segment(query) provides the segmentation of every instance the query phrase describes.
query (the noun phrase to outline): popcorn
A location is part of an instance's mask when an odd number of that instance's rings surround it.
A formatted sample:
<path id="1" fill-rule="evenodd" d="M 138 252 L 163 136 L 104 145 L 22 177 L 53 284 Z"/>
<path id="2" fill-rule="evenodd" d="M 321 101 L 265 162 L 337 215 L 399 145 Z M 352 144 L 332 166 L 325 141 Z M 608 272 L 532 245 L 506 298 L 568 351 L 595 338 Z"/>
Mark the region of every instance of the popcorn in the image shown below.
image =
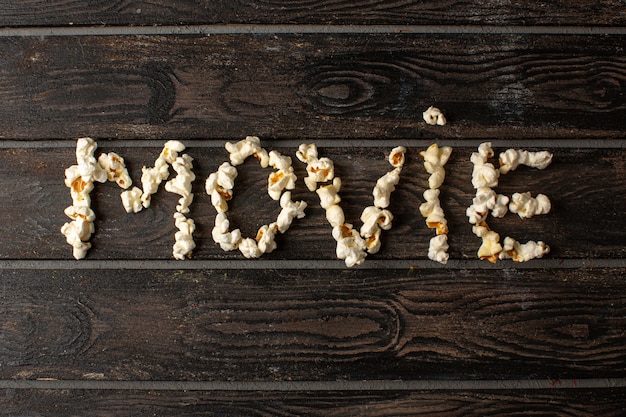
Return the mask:
<path id="1" fill-rule="evenodd" d="M 385 208 L 389 206 L 391 193 L 395 190 L 395 185 L 397 185 L 399 181 L 399 176 L 401 171 L 401 167 L 398 167 L 391 171 L 390 171 L 380 178 L 378 179 L 373 191 L 374 200 L 374 204 L 376 207 Z"/>
<path id="2" fill-rule="evenodd" d="M 510 171 L 515 170 L 520 164 L 539 169 L 544 169 L 551 164 L 553 156 L 550 152 L 546 151 L 536 152 L 531 152 L 524 150 L 509 149 L 499 155 L 500 168 L 499 169 L 502 174 L 506 174 Z"/>
<path id="3" fill-rule="evenodd" d="M 193 250 L 197 246 L 193 240 L 192 236 L 195 229 L 195 224 L 192 219 L 188 219 L 180 212 L 174 213 L 175 225 L 179 230 L 179 231 L 175 233 L 175 242 L 173 246 L 173 255 L 175 259 L 182 260 L 186 258 L 190 258 Z"/>
<path id="4" fill-rule="evenodd" d="M 186 154 L 176 158 L 172 165 L 173 169 L 177 172 L 177 176 L 166 183 L 165 186 L 166 191 L 178 194 L 181 197 L 176 208 L 177 212 L 186 214 L 189 213 L 189 206 L 193 200 L 192 185 L 191 183 L 196 179 L 195 175 L 192 171 L 192 164 L 193 158 Z"/>
<path id="5" fill-rule="evenodd" d="M 280 205 L 282 209 L 278 216 L 276 223 L 276 227 L 280 233 L 285 233 L 290 226 L 294 218 L 300 219 L 306 216 L 304 211 L 308 205 L 304 201 L 294 202 L 291 199 L 291 193 L 287 191 L 282 196 L 280 200 Z"/>
<path id="6" fill-rule="evenodd" d="M 443 210 L 440 205 L 439 194 L 440 193 L 438 189 L 427 189 L 423 195 L 426 202 L 421 204 L 419 208 L 421 214 L 426 220 L 427 226 L 432 229 L 436 229 L 437 235 L 447 234 L 448 232 L 447 222 Z"/>
<path id="7" fill-rule="evenodd" d="M 91 138 L 81 138 L 77 140 L 76 151 L 77 164 L 65 169 L 65 185 L 69 187 L 72 200 L 72 206 L 67 207 L 64 212 L 72 221 L 64 224 L 61 229 L 61 233 L 66 237 L 66 242 L 72 246 L 74 259 L 81 259 L 86 256 L 87 250 L 91 248 L 89 240 L 95 229 L 93 222 L 95 218 L 95 214 L 90 207 L 91 202 L 90 193 L 94 189 L 93 181 L 103 182 L 107 181 L 107 173 L 100 165 L 94 156 L 97 145 Z"/>
<path id="8" fill-rule="evenodd" d="M 279 170 L 270 174 L 268 178 L 268 193 L 272 199 L 278 201 L 281 197 L 281 195 L 285 189 L 291 190 L 295 188 L 295 183 L 297 178 L 293 171 L 293 167 L 289 166 L 287 168 Z"/>
<path id="9" fill-rule="evenodd" d="M 379 229 L 388 230 L 391 228 L 393 217 L 392 213 L 385 209 L 381 209 L 375 206 L 371 206 L 364 209 L 360 218 L 363 224 L 360 230 L 361 237 L 368 238 L 375 234 Z"/>
<path id="10" fill-rule="evenodd" d="M 142 190 L 137 187 L 133 187 L 131 190 L 121 193 L 121 198 L 123 206 L 127 213 L 136 213 L 142 210 L 143 207 L 141 199 L 142 194 Z"/>
<path id="11" fill-rule="evenodd" d="M 442 264 L 446 264 L 449 259 L 449 255 L 446 251 L 450 248 L 447 242 L 447 234 L 440 234 L 432 238 L 431 238 L 429 243 L 428 258 L 434 261 L 438 262 Z"/>
<path id="12" fill-rule="evenodd" d="M 150 205 L 152 195 L 156 193 L 161 182 L 169 177 L 169 171 L 168 164 L 172 165 L 178 157 L 178 153 L 183 151 L 185 147 L 181 142 L 172 140 L 165 143 L 164 147 L 159 156 L 155 161 L 154 167 L 150 168 L 146 167 L 142 167 L 142 175 L 141 180 L 143 193 L 141 198 L 143 207 L 147 209 Z"/>
<path id="13" fill-rule="evenodd" d="M 492 263 L 495 263 L 498 259 L 499 254 L 502 252 L 502 247 L 499 242 L 500 238 L 499 234 L 489 229 L 485 222 L 484 224 L 477 225 L 473 227 L 473 233 L 482 238 L 482 243 L 478 251 L 478 256 L 480 259 L 487 260 Z"/>
<path id="14" fill-rule="evenodd" d="M 228 204 L 227 202 L 231 200 L 233 195 L 232 191 L 234 186 L 234 181 L 238 174 L 236 168 L 229 164 L 228 162 L 225 162 L 219 167 L 217 172 L 210 174 L 206 181 L 205 185 L 206 193 L 210 195 L 212 204 L 218 212 L 226 212 L 228 209 Z"/>
<path id="15" fill-rule="evenodd" d="M 320 199 L 320 204 L 322 208 L 327 209 L 332 206 L 338 204 L 342 200 L 338 194 L 341 188 L 341 181 L 339 177 L 334 177 L 332 184 L 320 187 L 316 191 Z"/>
<path id="16" fill-rule="evenodd" d="M 298 151 L 296 153 L 297 158 L 302 162 L 307 163 L 307 172 L 308 176 L 303 180 L 310 191 L 315 191 L 318 183 L 333 180 L 334 176 L 334 165 L 331 159 L 325 157 L 318 159 L 318 152 L 315 144 L 301 144 Z"/>
<path id="17" fill-rule="evenodd" d="M 364 241 L 355 229 L 353 229 L 351 224 L 344 224 L 339 226 L 334 227 L 332 233 L 333 237 L 337 242 L 336 254 L 337 258 L 344 260 L 347 267 L 352 267 L 355 265 L 361 264 L 364 262 L 366 255 L 366 246 Z"/>
<path id="18" fill-rule="evenodd" d="M 427 124 L 432 125 L 438 125 L 442 126 L 446 124 L 446 119 L 441 110 L 435 107 L 430 106 L 427 110 L 423 112 L 423 118 Z"/>
<path id="19" fill-rule="evenodd" d="M 326 218 L 329 224 L 333 227 L 342 226 L 345 222 L 345 216 L 342 208 L 338 204 L 334 204 L 326 208 Z"/>
<path id="20" fill-rule="evenodd" d="M 544 242 L 540 241 L 538 242 L 530 241 L 525 244 L 521 244 L 514 239 L 507 236 L 504 241 L 503 249 L 499 256 L 502 259 L 513 259 L 514 262 L 523 262 L 537 258 L 541 258 L 545 254 L 549 253 L 550 249 Z"/>
<path id="21" fill-rule="evenodd" d="M 478 252 L 479 257 L 495 263 L 499 259 L 512 259 L 516 262 L 521 262 L 540 257 L 549 252 L 549 247 L 542 242 L 528 242 L 522 245 L 510 237 L 506 237 L 503 246 L 499 243 L 500 236 L 487 226 L 486 220 L 490 210 L 493 217 L 503 217 L 509 210 L 523 218 L 529 218 L 535 215 L 548 213 L 551 208 L 551 203 L 547 196 L 540 194 L 534 199 L 529 192 L 513 194 L 510 200 L 507 196 L 497 194 L 491 188 L 498 185 L 498 178 L 500 174 L 505 174 L 522 164 L 544 170 L 551 162 L 552 154 L 546 151 L 540 152 L 530 152 L 523 150 L 510 149 L 500 154 L 499 158 L 500 166 L 497 171 L 487 160 L 494 155 L 490 142 L 486 142 L 480 145 L 477 153 L 472 153 L 471 160 L 474 165 L 472 182 L 476 190 L 476 195 L 471 206 L 466 211 L 470 223 L 474 224 L 473 231 L 477 236 L 482 238 L 482 244 Z"/>
<path id="22" fill-rule="evenodd" d="M 445 147 L 439 148 L 437 144 L 433 144 L 425 151 L 420 152 L 420 154 L 424 159 L 424 166 L 426 170 L 430 174 L 429 181 L 429 188 L 436 189 L 441 186 L 445 178 L 445 171 L 444 166 L 447 162 L 452 151 L 452 147 Z"/>
<path id="23" fill-rule="evenodd" d="M 518 214 L 520 218 L 530 218 L 536 215 L 547 214 L 551 208 L 551 203 L 548 197 L 540 193 L 536 198 L 532 197 L 530 192 L 524 193 L 516 193 L 512 195 L 511 202 L 509 205 L 509 210 L 513 213 Z"/>
<path id="24" fill-rule="evenodd" d="M 277 245 L 275 241 L 275 235 L 278 228 L 277 223 L 272 223 L 269 225 L 263 225 L 259 230 L 256 237 L 257 245 L 261 253 L 269 253 L 276 249 Z"/>
<path id="25" fill-rule="evenodd" d="M 257 258 L 276 249 L 275 232 L 285 233 L 295 218 L 301 218 L 305 216 L 304 210 L 308 206 L 304 201 L 292 202 L 290 189 L 294 189 L 297 178 L 293 171 L 291 158 L 273 150 L 269 154 L 260 145 L 259 137 L 248 136 L 243 140 L 234 144 L 226 143 L 225 147 L 230 155 L 230 163 L 226 162 L 207 178 L 205 185 L 206 192 L 211 196 L 212 203 L 217 213 L 212 234 L 213 240 L 225 251 L 239 249 L 243 256 L 247 258 Z M 275 222 L 260 227 L 255 238 L 242 238 L 239 228 L 229 233 L 230 226 L 226 213 L 228 209 L 228 203 L 233 197 L 234 181 L 238 174 L 235 166 L 243 163 L 250 156 L 255 156 L 259 161 L 262 168 L 271 166 L 276 170 L 268 175 L 268 193 L 272 199 L 279 201 L 282 209 Z M 304 153 L 312 157 L 314 149 L 302 149 Z"/>
<path id="26" fill-rule="evenodd" d="M 240 229 L 236 229 L 231 232 L 229 230 L 230 225 L 226 215 L 224 212 L 219 212 L 216 216 L 215 221 L 215 225 L 212 231 L 212 237 L 215 242 L 219 244 L 222 250 L 227 251 L 231 251 L 237 249 L 242 239 Z"/>
<path id="27" fill-rule="evenodd" d="M 403 166 L 405 162 L 405 158 L 406 148 L 402 146 L 398 146 L 398 147 L 393 148 L 388 158 L 389 163 L 395 168 L 402 167 L 404 167 Z"/>
<path id="28" fill-rule="evenodd" d="M 105 153 L 101 154 L 98 159 L 98 162 L 106 173 L 109 181 L 115 181 L 121 188 L 126 189 L 132 185 L 132 181 L 125 166 L 123 158 L 115 153 L 112 152 L 107 154 Z"/>
<path id="29" fill-rule="evenodd" d="M 367 253 L 371 254 L 375 254 L 380 250 L 381 244 L 381 238 L 380 240 L 381 233 L 381 229 L 377 227 L 372 235 L 364 239 L 366 247 Z"/>
<path id="30" fill-rule="evenodd" d="M 235 166 L 242 164 L 249 156 L 255 156 L 259 161 L 262 168 L 266 168 L 269 163 L 269 157 L 267 153 L 260 145 L 260 139 L 255 136 L 247 136 L 246 138 L 234 144 L 227 142 L 225 145 L 226 150 L 229 152 L 231 164 Z"/>

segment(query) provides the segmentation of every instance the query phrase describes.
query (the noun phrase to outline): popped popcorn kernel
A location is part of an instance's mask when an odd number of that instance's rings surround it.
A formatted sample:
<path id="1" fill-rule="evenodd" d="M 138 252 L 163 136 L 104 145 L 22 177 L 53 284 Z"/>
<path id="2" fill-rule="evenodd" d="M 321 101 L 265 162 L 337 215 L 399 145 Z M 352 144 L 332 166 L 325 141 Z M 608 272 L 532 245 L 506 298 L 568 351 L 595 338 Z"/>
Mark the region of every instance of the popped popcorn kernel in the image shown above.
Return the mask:
<path id="1" fill-rule="evenodd" d="M 255 154 L 262 155 L 262 150 L 259 137 L 253 136 L 247 136 L 246 138 L 234 144 L 229 142 L 225 143 L 225 149 L 230 153 L 230 161 L 233 166 L 241 165 L 248 157 Z M 264 158 L 260 158 L 261 162 L 263 162 Z"/>
<path id="2" fill-rule="evenodd" d="M 244 257 L 249 258 L 247 259 L 254 258 L 259 258 L 262 254 L 255 239 L 249 238 L 245 238 L 241 240 L 238 248 Z"/>
<path id="3" fill-rule="evenodd" d="M 378 179 L 375 186 L 373 191 L 374 201 L 374 205 L 381 208 L 387 208 L 390 204 L 390 197 L 393 191 L 395 191 L 395 187 L 399 182 L 399 176 L 402 168 L 395 168 L 394 170 L 390 171 Z"/>
<path id="4" fill-rule="evenodd" d="M 446 124 L 446 119 L 441 110 L 431 105 L 427 110 L 423 112 L 423 118 L 426 123 L 430 125 L 438 125 L 442 126 Z"/>
<path id="5" fill-rule="evenodd" d="M 406 148 L 402 146 L 400 146 L 393 148 L 392 151 L 391 150 L 388 160 L 391 165 L 396 168 L 399 167 L 403 167 L 403 166 L 405 162 L 405 158 Z"/>
<path id="6" fill-rule="evenodd" d="M 179 212 L 174 213 L 175 225 L 179 230 L 179 231 L 175 233 L 175 242 L 173 246 L 173 257 L 178 260 L 182 260 L 186 258 L 191 258 L 192 251 L 196 246 L 192 236 L 195 229 L 195 224 L 193 219 L 189 219 Z"/>
<path id="7" fill-rule="evenodd" d="M 446 264 L 449 259 L 449 255 L 447 252 L 449 248 L 447 241 L 448 238 L 446 234 L 440 234 L 432 238 L 431 238 L 429 243 L 428 258 L 432 260 L 442 264 Z"/>
<path id="8" fill-rule="evenodd" d="M 127 213 L 137 213 L 142 210 L 143 207 L 141 199 L 142 194 L 142 190 L 137 187 L 133 187 L 132 189 L 121 193 L 121 197 L 122 203 L 124 208 Z"/>
<path id="9" fill-rule="evenodd" d="M 550 252 L 550 247 L 540 240 L 539 242 L 531 241 L 524 244 L 521 244 L 513 238 L 507 237 L 503 243 L 503 249 L 499 256 L 502 259 L 511 259 L 515 262 L 523 262 L 542 257 L 546 254 Z"/>
<path id="10" fill-rule="evenodd" d="M 115 181 L 121 188 L 126 189 L 132 185 L 132 181 L 125 165 L 122 157 L 115 153 L 112 152 L 107 154 L 105 153 L 101 154 L 98 159 L 98 162 L 107 174 L 108 180 L 111 181 Z"/>
<path id="11" fill-rule="evenodd" d="M 230 224 L 224 212 L 219 212 L 216 216 L 214 226 L 212 230 L 212 239 L 225 251 L 231 251 L 237 249 L 242 239 L 240 229 L 236 229 L 229 233 Z"/>
<path id="12" fill-rule="evenodd" d="M 547 151 L 531 152 L 524 150 L 509 149 L 499 155 L 500 168 L 499 169 L 502 174 L 506 174 L 510 171 L 515 170 L 519 165 L 523 165 L 543 170 L 552 163 L 553 154 Z"/>
<path id="13" fill-rule="evenodd" d="M 193 200 L 194 196 L 192 192 L 192 183 L 196 177 L 192 170 L 193 166 L 192 167 L 193 158 L 186 154 L 176 158 L 173 163 L 172 166 L 177 174 L 177 176 L 166 183 L 165 186 L 166 191 L 180 195 L 181 197 L 178 202 L 176 209 L 179 213 L 189 213 L 189 207 Z"/>
<path id="14" fill-rule="evenodd" d="M 551 208 L 551 203 L 548 197 L 540 193 L 536 198 L 532 197 L 530 192 L 525 193 L 517 193 L 513 194 L 509 206 L 509 210 L 513 213 L 518 214 L 520 218 L 530 218 L 535 215 L 548 214 Z"/>

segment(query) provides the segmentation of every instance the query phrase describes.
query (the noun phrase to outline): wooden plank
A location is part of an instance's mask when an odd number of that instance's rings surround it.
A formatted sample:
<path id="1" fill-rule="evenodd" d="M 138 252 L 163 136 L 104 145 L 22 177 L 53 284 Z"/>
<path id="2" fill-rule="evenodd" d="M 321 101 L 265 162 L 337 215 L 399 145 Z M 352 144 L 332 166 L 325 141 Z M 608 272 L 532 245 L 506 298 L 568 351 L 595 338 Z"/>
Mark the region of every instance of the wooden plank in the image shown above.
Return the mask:
<path id="1" fill-rule="evenodd" d="M 96 378 L 106 380 L 269 381 L 397 380 L 436 379 L 599 378 L 624 376 L 626 329 L 626 269 L 589 268 L 576 270 L 445 270 L 417 269 L 376 271 L 270 270 L 191 270 L 167 271 L 145 270 L 36 270 L 2 271 L 3 292 L 0 301 L 1 356 L 0 380 L 50 378 L 65 380 Z"/>
<path id="2" fill-rule="evenodd" d="M 0 39 L 0 97 L 5 104 L 0 111 L 1 137 L 23 139 L 92 137 L 136 139 L 157 138 L 237 138 L 251 134 L 277 139 L 308 138 L 392 139 L 397 138 L 476 138 L 493 137 L 526 139 L 549 138 L 623 138 L 626 127 L 626 62 L 623 36 L 467 35 L 410 35 L 288 34 L 278 35 L 20 37 Z M 422 112 L 433 103 L 443 109 L 450 123 L 444 127 L 427 126 L 422 119 Z"/>
<path id="3" fill-rule="evenodd" d="M 549 2 L 540 4 L 519 2 L 503 3 L 493 0 L 474 2 L 442 1 L 379 2 L 368 0 L 328 2 L 323 1 L 269 2 L 260 0 L 241 2 L 202 2 L 187 0 L 172 2 L 164 0 L 121 2 L 109 2 L 101 0 L 91 0 L 78 3 L 66 0 L 53 3 L 41 0 L 27 2 L 9 2 L 0 6 L 0 26 L 33 26 L 48 25 L 52 26 L 81 25 L 160 25 L 232 23 L 290 24 L 299 23 L 338 24 L 431 24 L 471 25 L 475 24 L 496 25 L 623 25 L 626 21 L 626 12 L 623 5 L 607 0 L 595 2 L 593 7 L 580 0 L 559 4 Z"/>
<path id="4" fill-rule="evenodd" d="M 554 162 L 544 172 L 523 167 L 502 177 L 497 191 L 510 196 L 515 192 L 546 193 L 553 203 L 551 214 L 523 220 L 510 213 L 502 219 L 490 219 L 490 226 L 504 237 L 511 236 L 521 241 L 542 240 L 551 246 L 550 258 L 624 258 L 624 195 L 626 188 L 624 165 L 626 153 L 623 149 L 561 149 L 550 149 L 554 154 Z M 0 149 L 0 200 L 12 202 L 0 212 L 0 259 L 72 259 L 72 250 L 59 230 L 68 219 L 62 211 L 71 204 L 69 190 L 64 184 L 64 169 L 75 163 L 74 148 Z M 92 206 L 97 214 L 96 229 L 88 259 L 170 259 L 176 229 L 172 218 L 178 197 L 161 189 L 154 197 L 150 208 L 137 214 L 125 214 L 119 196 L 121 190 L 114 183 L 96 185 Z M 426 259 L 429 240 L 435 234 L 426 227 L 418 209 L 423 200 L 422 193 L 426 189 L 428 175 L 423 168 L 419 148 L 410 148 L 407 153 L 407 162 L 389 208 L 395 216 L 393 229 L 383 233 L 383 248 L 370 259 Z M 302 181 L 305 166 L 295 158 L 296 147 L 276 148 L 292 158 L 299 179 L 292 198 L 307 201 L 306 218 L 295 221 L 287 233 L 278 236 L 278 248 L 274 253 L 264 255 L 264 259 L 336 259 L 335 243 L 317 195 L 308 191 Z M 391 169 L 385 156 L 394 144 L 386 148 L 319 148 L 320 155 L 331 157 L 344 184 L 340 193 L 347 220 L 360 227 L 360 212 L 373 202 L 371 193 L 377 179 Z M 456 147 L 446 167 L 447 175 L 440 198 L 449 223 L 450 252 L 452 259 L 474 259 L 481 242 L 473 233 L 465 213 L 475 193 L 471 183 L 472 164 L 469 160 L 474 148 Z M 223 252 L 211 238 L 215 212 L 203 187 L 206 177 L 229 158 L 223 148 L 192 147 L 186 151 L 194 158 L 195 196 L 190 215 L 196 224 L 194 259 L 244 259 L 239 252 Z M 229 212 L 232 228 L 240 227 L 244 236 L 254 237 L 261 224 L 273 222 L 280 210 L 278 203 L 270 199 L 266 190 L 268 170 L 261 169 L 254 159 L 241 166 Z M 103 140 L 97 153 L 115 151 L 124 157 L 135 183 L 140 185 L 141 165 L 152 166 L 160 148 L 120 148 Z M 497 153 L 507 150 L 494 144 Z"/>
<path id="5" fill-rule="evenodd" d="M 411 392 L 257 392 L 104 391 L 4 390 L 0 393 L 0 403 L 9 415 L 20 415 L 34 413 L 49 416 L 113 416 L 122 413 L 134 413 L 175 416 L 259 416 L 272 415 L 343 416 L 352 415 L 377 417 L 407 415 L 450 416 L 486 416 L 511 415 L 521 411 L 538 415 L 597 417 L 616 417 L 622 415 L 626 401 L 624 390 L 563 390 L 555 389 L 544 391 L 435 391 Z"/>

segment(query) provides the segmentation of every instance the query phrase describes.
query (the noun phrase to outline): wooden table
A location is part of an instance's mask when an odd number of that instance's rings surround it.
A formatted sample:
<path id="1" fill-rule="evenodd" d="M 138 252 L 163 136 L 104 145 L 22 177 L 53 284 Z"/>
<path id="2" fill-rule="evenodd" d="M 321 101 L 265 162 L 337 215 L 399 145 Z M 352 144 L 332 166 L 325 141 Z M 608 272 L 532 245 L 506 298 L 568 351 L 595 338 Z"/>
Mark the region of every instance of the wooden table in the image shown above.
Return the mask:
<path id="1" fill-rule="evenodd" d="M 622 2 L 525 3 L 521 2 L 203 2 L 190 0 L 39 2 L 4 2 L 0 12 L 0 132 L 1 208 L 0 385 L 2 415 L 204 415 L 435 416 L 538 415 L 621 416 L 626 404 L 626 198 L 626 28 L 626 8 Z M 254 261 L 220 249 L 211 237 L 215 213 L 203 182 L 228 156 L 223 143 L 257 134 L 265 148 L 290 155 L 299 180 L 292 196 L 308 203 L 307 214 L 277 239 L 279 249 Z M 97 140 L 98 153 L 115 151 L 124 157 L 135 184 L 141 184 L 141 166 L 152 166 L 166 140 L 179 139 L 194 159 L 195 197 L 190 214 L 197 226 L 192 260 L 176 261 L 170 255 L 176 229 L 172 218 L 178 197 L 160 188 L 148 210 L 126 215 L 115 183 L 98 184 L 92 194 L 96 229 L 87 258 L 76 262 L 60 231 L 70 199 L 63 170 L 75 163 L 75 139 L 86 135 Z M 480 261 L 475 254 L 480 244 L 465 214 L 473 198 L 471 153 L 484 141 L 491 141 L 497 153 L 512 148 L 552 151 L 555 160 L 544 172 L 524 167 L 501 178 L 498 193 L 531 192 L 550 196 L 552 213 L 525 221 L 512 214 L 489 223 L 502 236 L 546 241 L 551 254 L 525 263 Z M 394 215 L 393 229 L 384 232 L 382 250 L 350 269 L 336 257 L 334 240 L 317 196 L 304 186 L 305 166 L 294 157 L 300 143 L 316 143 L 322 156 L 331 157 L 344 184 L 340 194 L 347 221 L 356 224 L 378 178 L 390 169 L 385 156 L 397 145 L 407 146 L 407 161 L 389 207 Z M 450 261 L 444 267 L 426 258 L 432 234 L 418 211 L 428 179 L 419 153 L 433 143 L 454 148 L 440 196 L 449 224 Z M 249 160 L 241 166 L 229 217 L 245 236 L 253 236 L 260 225 L 272 220 L 281 208 L 266 195 L 267 172 Z M 443 109 L 449 123 L 444 126 L 427 126 L 421 114 L 431 104 Z"/>

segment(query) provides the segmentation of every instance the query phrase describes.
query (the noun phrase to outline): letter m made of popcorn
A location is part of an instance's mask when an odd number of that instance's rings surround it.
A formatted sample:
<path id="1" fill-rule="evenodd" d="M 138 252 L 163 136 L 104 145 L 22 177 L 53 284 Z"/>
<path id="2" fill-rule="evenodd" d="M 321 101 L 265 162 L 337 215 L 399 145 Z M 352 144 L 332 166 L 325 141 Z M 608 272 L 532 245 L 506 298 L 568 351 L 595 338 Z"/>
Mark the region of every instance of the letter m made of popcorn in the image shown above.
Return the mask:
<path id="1" fill-rule="evenodd" d="M 96 159 L 94 155 L 98 144 L 91 138 L 81 138 L 77 140 L 76 151 L 77 164 L 65 170 L 65 185 L 71 189 L 72 205 L 66 209 L 65 213 L 71 220 L 60 229 L 73 249 L 73 256 L 77 259 L 83 259 L 91 245 L 89 241 L 91 236 L 95 231 L 94 225 L 95 215 L 91 207 L 90 193 L 94 187 L 94 182 L 114 181 L 125 190 L 121 195 L 122 202 L 126 211 L 136 213 L 150 206 L 151 196 L 156 193 L 161 182 L 169 177 L 169 166 L 172 166 L 178 175 L 166 183 L 165 187 L 167 191 L 181 195 L 175 216 L 175 223 L 179 230 L 174 247 L 174 258 L 181 259 L 189 255 L 194 246 L 191 235 L 195 228 L 192 219 L 184 218 L 193 199 L 191 184 L 195 177 L 191 170 L 193 159 L 187 155 L 178 156 L 186 147 L 178 141 L 167 142 L 152 168 L 143 167 L 141 180 L 143 190 L 137 187 L 127 190 L 133 183 L 125 166 L 123 158 L 115 153 L 103 153 Z"/>

